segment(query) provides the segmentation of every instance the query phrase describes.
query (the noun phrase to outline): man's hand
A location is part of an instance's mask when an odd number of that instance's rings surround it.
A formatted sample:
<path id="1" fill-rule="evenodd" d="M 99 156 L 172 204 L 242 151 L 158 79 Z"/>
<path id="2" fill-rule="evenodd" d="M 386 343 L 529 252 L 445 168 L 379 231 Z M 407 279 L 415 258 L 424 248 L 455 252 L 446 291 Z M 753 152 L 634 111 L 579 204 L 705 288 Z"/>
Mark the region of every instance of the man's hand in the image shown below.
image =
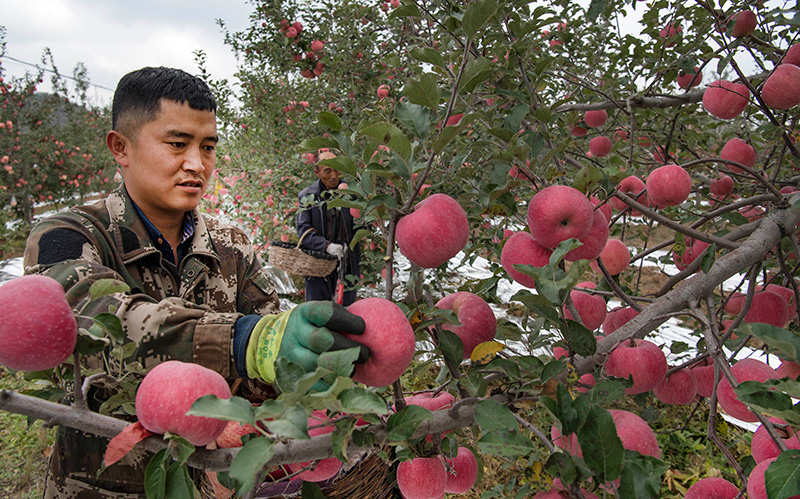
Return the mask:
<path id="1" fill-rule="evenodd" d="M 343 245 L 334 243 L 330 243 L 326 249 L 326 253 L 327 253 L 341 260 L 344 256 L 344 249 Z"/>
<path id="2" fill-rule="evenodd" d="M 340 332 L 360 335 L 366 330 L 363 318 L 349 312 L 341 305 L 327 301 L 313 301 L 301 304 L 289 311 L 276 315 L 265 316 L 257 323 L 252 332 L 247 347 L 246 364 L 248 375 L 252 378 L 258 377 L 272 383 L 275 379 L 274 364 L 278 357 L 285 358 L 300 365 L 307 372 L 313 372 L 317 367 L 317 360 L 320 354 L 329 351 L 360 347 L 358 362 L 363 364 L 369 357 L 369 350 L 364 345 L 345 337 Z"/>

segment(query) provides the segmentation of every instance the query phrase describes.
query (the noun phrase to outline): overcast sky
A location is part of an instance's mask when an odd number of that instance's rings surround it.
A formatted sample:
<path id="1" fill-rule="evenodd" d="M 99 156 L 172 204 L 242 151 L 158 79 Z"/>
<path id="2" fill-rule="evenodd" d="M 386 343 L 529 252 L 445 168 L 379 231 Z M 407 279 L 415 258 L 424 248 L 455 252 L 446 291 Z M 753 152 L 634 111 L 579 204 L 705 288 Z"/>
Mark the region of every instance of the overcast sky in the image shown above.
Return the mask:
<path id="1" fill-rule="evenodd" d="M 172 66 L 197 74 L 193 52 L 200 48 L 207 53 L 207 67 L 214 78 L 232 77 L 237 65 L 231 48 L 223 44 L 223 35 L 215 19 L 223 19 L 231 31 L 245 29 L 254 6 L 242 0 L 0 0 L 0 25 L 6 27 L 6 55 L 2 62 L 6 76 L 23 76 L 26 70 L 35 72 L 34 68 L 10 59 L 9 57 L 33 64 L 39 64 L 45 47 L 51 48 L 59 73 L 70 75 L 78 62 L 84 62 L 92 83 L 113 90 L 121 77 L 129 71 L 146 66 Z M 91 95 L 102 103 L 109 103 L 114 91 L 93 87 Z M 39 90 L 46 90 L 50 87 L 45 83 Z"/>

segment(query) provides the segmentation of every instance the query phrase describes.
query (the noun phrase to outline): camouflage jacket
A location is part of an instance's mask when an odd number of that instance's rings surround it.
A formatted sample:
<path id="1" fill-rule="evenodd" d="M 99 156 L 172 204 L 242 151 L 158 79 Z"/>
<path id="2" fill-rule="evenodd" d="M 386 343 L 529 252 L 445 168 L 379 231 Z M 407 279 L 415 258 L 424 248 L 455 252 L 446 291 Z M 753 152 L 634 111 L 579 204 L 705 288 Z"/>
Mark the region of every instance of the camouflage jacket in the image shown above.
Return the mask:
<path id="1" fill-rule="evenodd" d="M 194 211 L 195 234 L 188 253 L 178 268 L 164 259 L 154 245 L 123 184 L 105 199 L 90 205 L 75 207 L 65 212 L 53 215 L 37 223 L 29 236 L 24 255 L 25 273 L 41 273 L 54 278 L 64 286 L 69 303 L 78 310 L 89 300 L 89 287 L 97 279 L 110 278 L 125 281 L 131 288 L 130 293 L 118 293 L 93 302 L 91 308 L 83 311 L 85 317 L 108 311 L 110 305 L 116 308 L 126 339 L 138 343 L 135 356 L 146 368 L 167 360 L 178 360 L 197 363 L 218 372 L 229 380 L 238 377 L 232 362 L 232 343 L 234 322 L 243 315 L 274 313 L 278 311 L 278 299 L 271 276 L 265 272 L 247 237 L 241 230 Z"/>
<path id="2" fill-rule="evenodd" d="M 164 259 L 154 245 L 123 184 L 103 200 L 53 215 L 37 223 L 28 238 L 24 256 L 25 273 L 43 273 L 62 283 L 72 308 L 79 309 L 89 302 L 90 285 L 98 279 L 111 278 L 127 282 L 131 292 L 112 294 L 91 302 L 81 315 L 89 317 L 114 307 L 122 325 L 125 340 L 138 344 L 131 360 L 138 360 L 147 368 L 171 359 L 200 364 L 218 372 L 231 382 L 238 377 L 233 363 L 232 344 L 235 321 L 244 315 L 278 313 L 278 299 L 271 276 L 265 272 L 247 237 L 241 230 L 194 211 L 195 232 L 187 254 L 178 267 Z M 143 478 L 149 455 L 135 449 L 118 463 L 98 472 L 108 440 L 65 427 L 59 427 L 47 481 L 46 497 L 94 498 L 99 497 L 143 497 Z M 95 411 L 104 397 L 97 393 L 88 401 Z M 88 361 L 90 367 L 102 367 L 99 357 Z M 79 325 L 88 328 L 91 324 L 84 322 Z"/>

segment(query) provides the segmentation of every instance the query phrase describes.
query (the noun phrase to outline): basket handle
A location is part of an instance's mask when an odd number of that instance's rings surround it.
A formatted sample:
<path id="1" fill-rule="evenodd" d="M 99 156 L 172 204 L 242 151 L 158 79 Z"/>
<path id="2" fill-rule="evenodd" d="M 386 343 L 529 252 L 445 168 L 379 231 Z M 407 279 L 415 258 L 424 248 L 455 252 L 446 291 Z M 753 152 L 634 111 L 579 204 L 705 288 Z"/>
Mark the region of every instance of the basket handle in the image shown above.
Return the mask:
<path id="1" fill-rule="evenodd" d="M 297 249 L 299 249 L 303 240 L 306 236 L 308 234 L 311 232 L 316 232 L 316 229 L 312 228 L 310 228 L 306 230 L 300 238 L 297 245 Z"/>

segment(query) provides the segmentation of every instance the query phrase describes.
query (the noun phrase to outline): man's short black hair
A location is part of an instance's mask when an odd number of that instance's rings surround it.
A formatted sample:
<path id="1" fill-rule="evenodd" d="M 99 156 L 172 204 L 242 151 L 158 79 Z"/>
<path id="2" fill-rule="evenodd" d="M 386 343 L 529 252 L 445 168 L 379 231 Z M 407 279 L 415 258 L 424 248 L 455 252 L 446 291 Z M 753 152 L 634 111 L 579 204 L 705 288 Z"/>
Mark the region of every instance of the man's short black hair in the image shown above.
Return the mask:
<path id="1" fill-rule="evenodd" d="M 163 67 L 146 67 L 127 74 L 119 81 L 114 95 L 112 107 L 112 128 L 130 137 L 135 136 L 141 126 L 156 119 L 160 108 L 160 100 L 164 98 L 182 104 L 186 101 L 192 109 L 216 112 L 216 101 L 208 85 L 202 80 L 179 69 Z"/>

